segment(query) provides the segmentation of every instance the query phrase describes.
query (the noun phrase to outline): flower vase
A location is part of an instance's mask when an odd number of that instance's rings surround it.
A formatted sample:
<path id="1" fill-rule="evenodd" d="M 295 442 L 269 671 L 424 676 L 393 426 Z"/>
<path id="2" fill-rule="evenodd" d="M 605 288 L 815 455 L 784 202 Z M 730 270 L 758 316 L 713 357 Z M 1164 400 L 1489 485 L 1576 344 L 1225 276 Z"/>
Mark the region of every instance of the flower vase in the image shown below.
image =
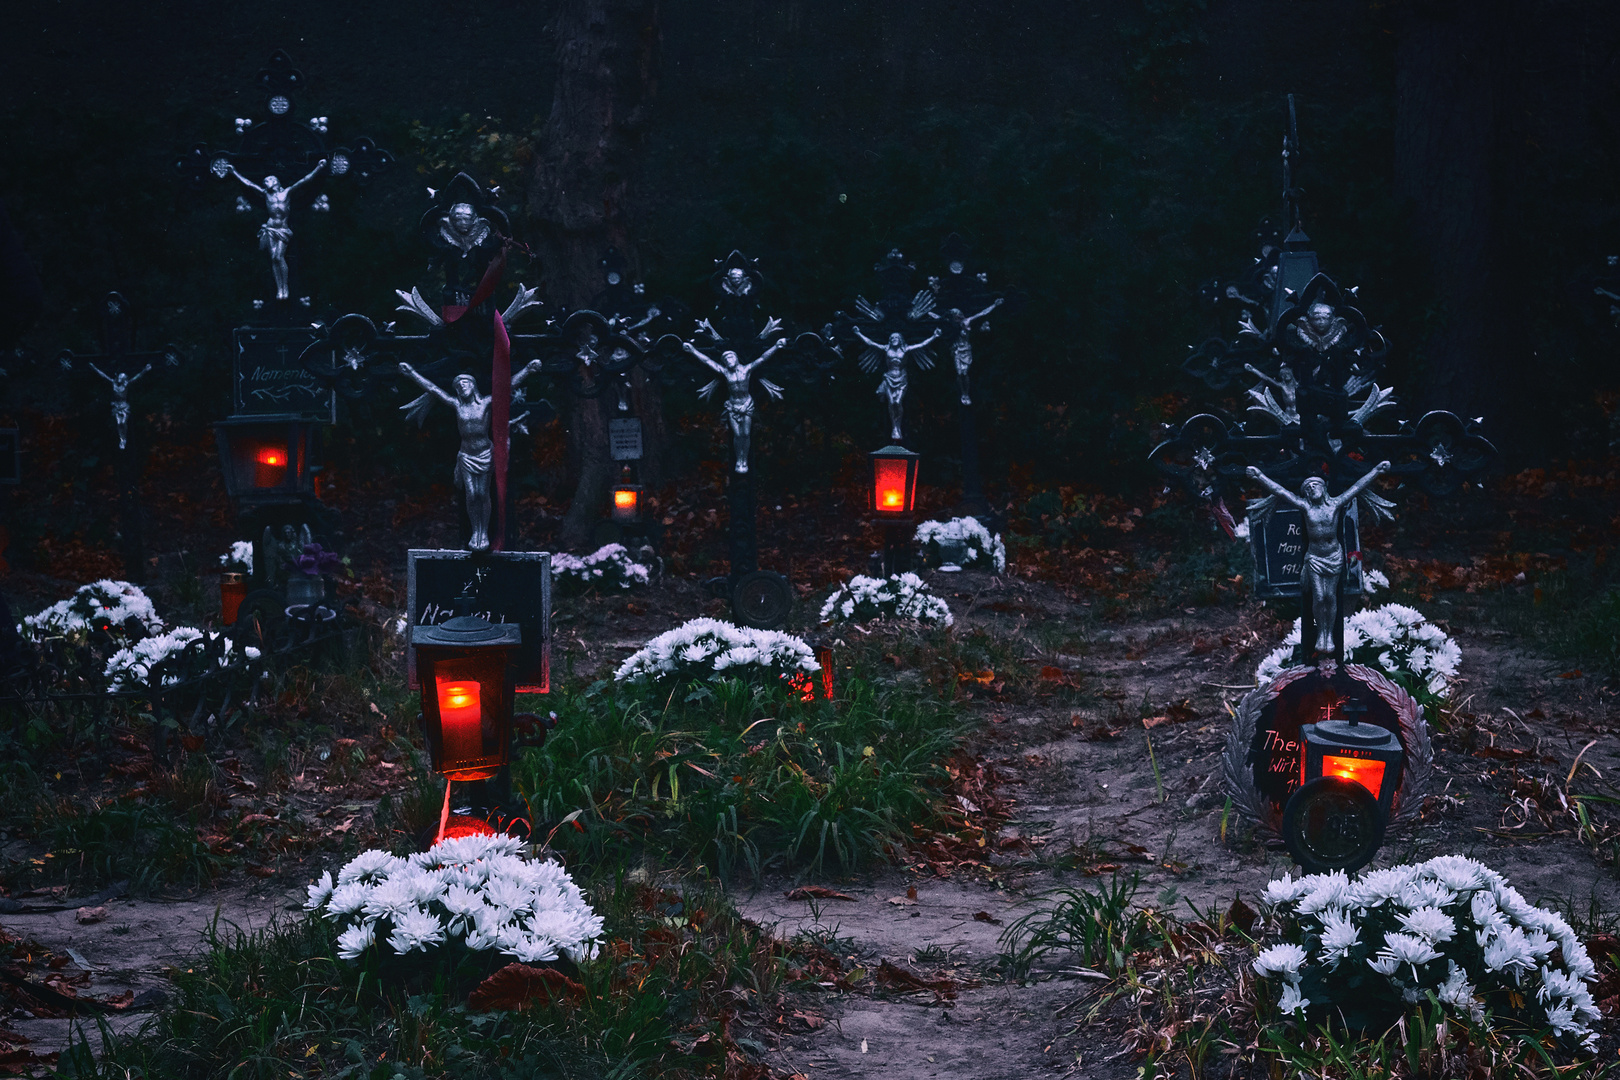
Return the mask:
<path id="1" fill-rule="evenodd" d="M 324 600 L 326 591 L 324 577 L 294 573 L 289 575 L 287 583 L 286 598 L 289 606 L 308 605 L 318 605 Z"/>

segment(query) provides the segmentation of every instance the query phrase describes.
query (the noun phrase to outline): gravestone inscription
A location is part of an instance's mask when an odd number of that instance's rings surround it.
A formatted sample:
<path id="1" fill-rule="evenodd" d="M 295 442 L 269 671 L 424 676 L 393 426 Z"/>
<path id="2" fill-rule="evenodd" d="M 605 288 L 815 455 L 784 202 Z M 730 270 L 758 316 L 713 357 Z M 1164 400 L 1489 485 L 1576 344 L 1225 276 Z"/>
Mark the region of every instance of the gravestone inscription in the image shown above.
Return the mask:
<path id="1" fill-rule="evenodd" d="M 1276 509 L 1255 525 L 1250 538 L 1255 564 L 1254 595 L 1260 599 L 1298 598 L 1306 551 L 1305 525 L 1302 511 L 1292 508 Z M 1359 595 L 1363 588 L 1361 562 L 1353 556 L 1347 562 L 1340 584 L 1340 597 L 1347 598 Z M 1347 552 L 1360 552 L 1357 509 L 1352 505 L 1345 518 L 1342 528 L 1342 541 Z"/>
<path id="2" fill-rule="evenodd" d="M 233 332 L 234 383 L 237 415 L 290 415 L 332 423 L 336 422 L 336 391 L 323 388 L 306 367 L 304 354 L 315 339 L 311 329 L 299 327 L 238 327 Z"/>

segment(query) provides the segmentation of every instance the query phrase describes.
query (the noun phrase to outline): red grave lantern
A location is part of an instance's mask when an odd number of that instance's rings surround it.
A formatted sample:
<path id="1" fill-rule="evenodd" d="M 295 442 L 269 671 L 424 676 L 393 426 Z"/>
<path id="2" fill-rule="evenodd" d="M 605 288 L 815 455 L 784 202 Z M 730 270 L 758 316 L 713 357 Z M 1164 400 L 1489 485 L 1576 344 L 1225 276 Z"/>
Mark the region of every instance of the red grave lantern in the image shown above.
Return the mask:
<path id="1" fill-rule="evenodd" d="M 468 598 L 459 598 L 456 616 L 441 624 L 417 627 L 412 631 L 431 768 L 453 782 L 492 778 L 509 759 L 514 705 L 512 659 L 521 642 L 521 627 L 516 624 L 493 624 L 462 609 L 471 606 Z"/>
<path id="2" fill-rule="evenodd" d="M 227 494 L 245 505 L 255 505 L 300 502 L 314 497 L 319 455 L 319 424 L 296 416 L 255 416 L 230 417 L 214 423 Z"/>
<path id="3" fill-rule="evenodd" d="M 641 490 L 640 485 L 621 483 L 613 487 L 613 503 L 611 517 L 613 521 L 622 524 L 631 524 L 637 522 L 640 516 L 639 501 Z"/>
<path id="4" fill-rule="evenodd" d="M 891 445 L 870 453 L 873 472 L 872 510 L 878 518 L 892 521 L 909 520 L 914 513 L 917 467 L 921 456 L 899 445 Z"/>

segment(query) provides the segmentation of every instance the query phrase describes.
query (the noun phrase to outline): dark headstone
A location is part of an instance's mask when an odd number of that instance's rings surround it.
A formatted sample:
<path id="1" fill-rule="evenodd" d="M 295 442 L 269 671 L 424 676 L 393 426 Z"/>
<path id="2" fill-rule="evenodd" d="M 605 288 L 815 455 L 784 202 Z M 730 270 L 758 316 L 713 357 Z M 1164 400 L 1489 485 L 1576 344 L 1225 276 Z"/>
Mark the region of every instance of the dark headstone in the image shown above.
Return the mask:
<path id="1" fill-rule="evenodd" d="M 301 356 L 315 339 L 311 329 L 298 327 L 238 328 L 233 333 L 234 346 L 233 357 L 237 415 L 292 415 L 336 423 L 336 393 L 322 387 L 301 362 Z"/>
<path id="2" fill-rule="evenodd" d="M 474 613 L 493 623 L 518 623 L 522 628 L 522 643 L 516 659 L 516 690 L 521 693 L 544 693 L 549 691 L 549 664 L 551 584 L 550 554 L 542 552 L 503 552 L 475 553 L 462 550 L 409 549 L 408 553 L 408 633 L 419 625 L 434 625 L 454 616 L 454 600 L 464 594 L 474 598 Z M 408 676 L 411 687 L 417 686 L 414 650 L 408 649 Z"/>
<path id="3" fill-rule="evenodd" d="M 1305 527 L 1302 512 L 1293 508 L 1283 508 L 1274 511 L 1254 527 L 1250 540 L 1255 563 L 1255 596 L 1260 599 L 1297 598 L 1300 594 L 1300 581 L 1306 553 Z M 1360 561 L 1348 558 L 1339 593 L 1344 597 L 1359 596 L 1363 587 Z M 1342 540 L 1347 553 L 1360 551 L 1357 509 L 1353 504 L 1344 519 Z"/>

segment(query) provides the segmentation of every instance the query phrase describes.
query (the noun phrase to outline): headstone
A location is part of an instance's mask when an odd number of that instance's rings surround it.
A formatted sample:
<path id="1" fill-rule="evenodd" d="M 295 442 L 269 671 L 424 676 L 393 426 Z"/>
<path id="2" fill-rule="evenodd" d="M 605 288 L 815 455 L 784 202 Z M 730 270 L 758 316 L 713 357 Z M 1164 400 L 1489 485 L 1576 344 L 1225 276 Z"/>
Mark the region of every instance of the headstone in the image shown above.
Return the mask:
<path id="1" fill-rule="evenodd" d="M 1255 526 L 1250 538 L 1255 564 L 1254 594 L 1259 599 L 1298 598 L 1306 548 L 1303 512 L 1293 508 L 1276 509 Z M 1360 595 L 1363 588 L 1361 565 L 1359 559 L 1347 559 L 1345 572 L 1341 579 L 1340 594 L 1343 599 Z M 1353 502 L 1344 520 L 1343 542 L 1346 552 L 1360 552 L 1357 508 Z"/>
<path id="2" fill-rule="evenodd" d="M 322 387 L 300 359 L 315 339 L 312 330 L 301 327 L 237 327 L 233 333 L 234 383 L 237 415 L 291 415 L 331 423 L 336 423 L 336 392 Z"/>
<path id="3" fill-rule="evenodd" d="M 545 693 L 549 691 L 551 580 L 550 553 L 541 552 L 470 552 L 466 550 L 409 549 L 407 572 L 408 625 L 406 639 L 416 626 L 440 624 L 454 616 L 454 602 L 458 596 L 471 595 L 475 602 L 473 613 L 497 624 L 517 622 L 522 628 L 522 644 L 517 654 L 516 691 L 520 693 Z M 409 686 L 417 688 L 414 649 L 407 649 Z"/>
<path id="4" fill-rule="evenodd" d="M 608 421 L 609 446 L 612 461 L 640 461 L 643 456 L 642 424 L 638 418 L 615 418 Z"/>

